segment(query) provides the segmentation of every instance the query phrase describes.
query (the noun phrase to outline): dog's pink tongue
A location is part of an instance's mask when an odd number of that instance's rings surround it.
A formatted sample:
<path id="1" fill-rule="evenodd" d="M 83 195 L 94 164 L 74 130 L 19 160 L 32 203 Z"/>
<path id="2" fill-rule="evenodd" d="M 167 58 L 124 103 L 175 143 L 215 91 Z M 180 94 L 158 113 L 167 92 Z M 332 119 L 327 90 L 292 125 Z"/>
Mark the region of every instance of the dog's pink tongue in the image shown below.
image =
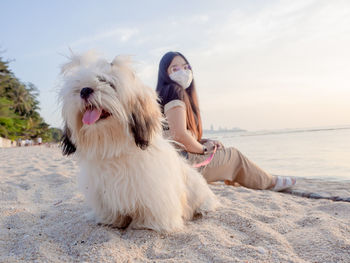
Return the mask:
<path id="1" fill-rule="evenodd" d="M 102 112 L 103 111 L 101 111 L 97 109 L 92 109 L 94 110 L 86 110 L 86 111 L 83 116 L 83 118 L 82 120 L 84 124 L 88 124 L 89 125 L 94 123 L 99 119 Z"/>

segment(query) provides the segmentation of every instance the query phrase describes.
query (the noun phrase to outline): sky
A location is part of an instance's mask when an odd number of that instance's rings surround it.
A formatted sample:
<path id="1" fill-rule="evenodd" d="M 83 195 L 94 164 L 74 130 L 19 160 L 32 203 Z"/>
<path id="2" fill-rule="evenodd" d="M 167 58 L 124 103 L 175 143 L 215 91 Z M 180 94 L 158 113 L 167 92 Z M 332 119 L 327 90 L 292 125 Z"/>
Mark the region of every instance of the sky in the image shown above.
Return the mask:
<path id="1" fill-rule="evenodd" d="M 214 129 L 239 127 L 250 131 L 277 129 L 340 126 L 350 126 L 350 0 L 263 0 L 169 1 L 136 1 L 88 0 L 62 1 L 16 0 L 1 2 L 0 49 L 4 51 L 0 56 L 11 61 L 10 68 L 21 81 L 34 83 L 40 91 L 40 113 L 52 127 L 63 127 L 57 95 L 60 88 L 59 68 L 65 61 L 70 49 L 76 54 L 92 49 L 96 50 L 111 60 L 117 55 L 131 55 L 137 75 L 149 86 L 155 89 L 159 62 L 162 56 L 168 51 L 179 51 L 184 54 L 191 64 L 196 82 L 203 124 L 207 130 L 212 124 Z"/>

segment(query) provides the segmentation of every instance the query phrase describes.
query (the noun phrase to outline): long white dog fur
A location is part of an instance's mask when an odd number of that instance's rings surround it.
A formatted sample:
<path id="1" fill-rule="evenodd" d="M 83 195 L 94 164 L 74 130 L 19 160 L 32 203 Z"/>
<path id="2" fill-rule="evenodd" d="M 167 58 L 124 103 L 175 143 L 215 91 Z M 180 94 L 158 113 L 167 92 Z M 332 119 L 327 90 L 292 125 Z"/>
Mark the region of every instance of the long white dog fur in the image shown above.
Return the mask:
<path id="1" fill-rule="evenodd" d="M 216 197 L 210 189 L 201 174 L 194 170 L 176 151 L 169 141 L 162 137 L 162 115 L 157 100 L 156 92 L 142 83 L 134 73 L 127 58 L 117 57 L 111 63 L 92 52 L 88 52 L 81 55 L 72 55 L 69 62 L 62 67 L 62 79 L 63 83 L 60 95 L 62 106 L 62 114 L 65 124 L 64 136 L 62 142 L 63 152 L 66 156 L 73 153 L 77 156 L 81 170 L 78 176 L 78 183 L 80 190 L 84 193 L 87 203 L 93 210 L 98 222 L 118 227 L 147 228 L 162 232 L 171 232 L 182 228 L 185 220 L 190 220 L 195 213 L 205 213 L 214 210 L 218 204 Z"/>

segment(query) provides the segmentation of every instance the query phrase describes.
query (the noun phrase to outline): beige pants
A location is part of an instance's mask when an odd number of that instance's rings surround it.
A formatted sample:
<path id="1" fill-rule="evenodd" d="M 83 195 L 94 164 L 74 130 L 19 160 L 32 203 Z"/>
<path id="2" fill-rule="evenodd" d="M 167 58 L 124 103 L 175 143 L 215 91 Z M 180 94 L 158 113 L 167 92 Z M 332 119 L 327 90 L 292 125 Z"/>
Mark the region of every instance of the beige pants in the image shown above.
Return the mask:
<path id="1" fill-rule="evenodd" d="M 269 189 L 273 183 L 273 177 L 269 174 L 265 172 L 252 162 L 250 161 L 241 153 L 236 148 L 231 147 L 229 148 L 224 148 L 217 150 L 212 160 L 207 166 L 199 168 L 199 170 L 208 182 L 221 181 L 232 184 L 236 182 L 243 186 L 253 189 Z M 207 159 L 211 155 L 209 154 L 204 155 L 188 153 L 188 159 L 191 164 L 199 163 Z"/>

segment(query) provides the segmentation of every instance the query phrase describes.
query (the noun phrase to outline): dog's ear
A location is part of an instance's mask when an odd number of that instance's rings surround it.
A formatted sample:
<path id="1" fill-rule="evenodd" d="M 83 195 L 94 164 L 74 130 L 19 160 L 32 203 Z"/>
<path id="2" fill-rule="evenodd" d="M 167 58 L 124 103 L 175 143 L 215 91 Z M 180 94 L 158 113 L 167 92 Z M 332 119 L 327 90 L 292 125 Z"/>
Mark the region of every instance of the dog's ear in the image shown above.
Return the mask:
<path id="1" fill-rule="evenodd" d="M 76 151 L 76 147 L 72 142 L 70 139 L 71 135 L 71 133 L 69 129 L 65 126 L 62 138 L 61 139 L 61 146 L 63 155 L 65 155 L 67 156 L 75 152 Z"/>
<path id="2" fill-rule="evenodd" d="M 93 61 L 97 61 L 99 57 L 99 55 L 96 51 L 92 50 L 90 50 L 82 54 L 76 54 L 71 50 L 70 49 L 71 54 L 67 57 L 69 60 L 69 62 L 61 66 L 61 75 L 66 76 L 74 73 L 77 68 L 81 65 L 90 63 Z"/>
<path id="3" fill-rule="evenodd" d="M 111 64 L 114 67 L 127 74 L 129 83 L 133 86 L 132 89 L 136 93 L 135 98 L 130 101 L 129 106 L 129 126 L 134 138 L 136 145 L 140 148 L 144 150 L 148 147 L 155 133 L 161 132 L 161 122 L 162 116 L 155 91 L 145 86 L 136 76 L 132 68 L 132 61 L 130 56 L 116 56 Z"/>
<path id="4" fill-rule="evenodd" d="M 148 147 L 150 142 L 152 139 L 153 135 L 161 130 L 161 113 L 156 99 L 150 96 L 146 96 L 145 98 L 138 97 L 132 109 L 132 113 L 130 117 L 130 121 L 129 122 L 131 131 L 133 134 L 136 145 L 140 148 L 144 150 Z"/>
<path id="5" fill-rule="evenodd" d="M 123 68 L 128 67 L 126 68 L 131 68 L 132 63 L 132 59 L 131 56 L 125 55 L 119 55 L 115 57 L 111 63 L 111 66 L 119 67 Z"/>

